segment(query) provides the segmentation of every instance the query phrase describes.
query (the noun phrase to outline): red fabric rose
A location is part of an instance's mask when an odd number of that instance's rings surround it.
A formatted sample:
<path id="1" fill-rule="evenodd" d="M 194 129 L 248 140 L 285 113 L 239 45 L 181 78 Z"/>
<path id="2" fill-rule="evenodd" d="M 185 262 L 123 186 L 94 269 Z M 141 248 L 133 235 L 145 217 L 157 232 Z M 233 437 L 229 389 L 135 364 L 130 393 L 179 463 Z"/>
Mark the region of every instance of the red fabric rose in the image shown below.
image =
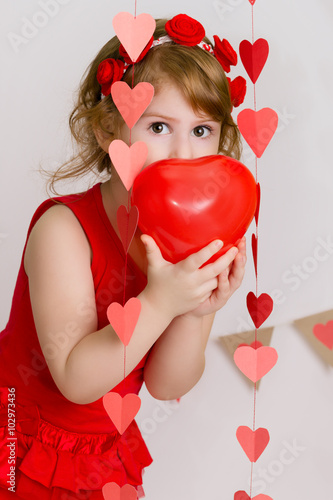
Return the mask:
<path id="1" fill-rule="evenodd" d="M 151 47 L 154 40 L 154 39 L 153 35 L 150 40 L 139 56 L 136 61 L 132 61 L 132 60 L 127 53 L 123 45 L 120 45 L 119 50 L 119 55 L 124 58 L 125 62 L 128 64 L 133 64 L 134 62 L 138 62 L 142 60 L 147 53 Z"/>
<path id="2" fill-rule="evenodd" d="M 123 75 L 124 66 L 125 66 L 123 61 L 109 58 L 102 61 L 99 65 L 97 73 L 97 80 L 101 86 L 101 90 L 102 94 L 106 96 L 110 94 L 111 90 L 111 85 L 116 81 L 120 81 Z"/>
<path id="3" fill-rule="evenodd" d="M 225 72 L 230 72 L 230 65 L 237 65 L 237 54 L 230 44 L 226 39 L 220 40 L 218 36 L 214 35 L 214 40 L 215 44 L 214 49 L 215 56 L 222 66 Z"/>
<path id="4" fill-rule="evenodd" d="M 165 29 L 170 37 L 177 43 L 182 45 L 189 46 L 194 46 L 201 42 L 205 35 L 205 30 L 201 23 L 190 17 L 185 14 L 180 14 L 165 23 Z"/>
<path id="5" fill-rule="evenodd" d="M 235 79 L 231 81 L 230 78 L 227 78 L 229 85 L 230 92 L 231 102 L 234 107 L 238 107 L 239 105 L 243 103 L 246 93 L 246 80 L 241 76 L 239 76 L 235 78 Z"/>

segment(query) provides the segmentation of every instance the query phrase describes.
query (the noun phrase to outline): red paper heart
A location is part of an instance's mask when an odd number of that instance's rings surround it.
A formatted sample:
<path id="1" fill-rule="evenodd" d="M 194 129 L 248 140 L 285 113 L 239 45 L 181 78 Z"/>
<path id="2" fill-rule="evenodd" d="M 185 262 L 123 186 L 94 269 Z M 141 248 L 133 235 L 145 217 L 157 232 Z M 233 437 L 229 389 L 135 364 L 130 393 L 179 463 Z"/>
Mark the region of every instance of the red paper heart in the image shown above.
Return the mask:
<path id="1" fill-rule="evenodd" d="M 256 0 L 249 0 L 250 4 L 253 6 Z"/>
<path id="2" fill-rule="evenodd" d="M 260 206 L 260 200 L 261 196 L 260 183 L 257 183 L 257 204 L 255 214 L 255 220 L 257 225 L 258 225 L 258 221 Z"/>
<path id="3" fill-rule="evenodd" d="M 267 429 L 263 428 L 259 428 L 254 431 L 246 426 L 239 426 L 236 432 L 236 436 L 241 446 L 251 462 L 256 462 L 265 449 L 269 441 L 269 434 Z"/>
<path id="4" fill-rule="evenodd" d="M 237 491 L 234 495 L 234 500 L 251 500 L 248 494 L 243 490 L 239 491 Z"/>
<path id="5" fill-rule="evenodd" d="M 257 83 L 256 82 L 266 62 L 268 55 L 269 51 L 269 47 L 268 43 L 265 39 L 261 38 L 256 40 L 253 45 L 247 40 L 242 41 L 239 46 L 239 53 L 244 67 L 250 78 L 253 83 Z"/>
<path id="6" fill-rule="evenodd" d="M 250 345 L 253 349 L 257 349 L 263 345 L 260 341 L 256 340 L 254 341 L 253 341 Z M 246 346 L 247 348 L 249 345 L 250 344 L 245 343 L 242 343 L 238 345 L 238 349 L 240 347 Z"/>
<path id="7" fill-rule="evenodd" d="M 129 147 L 124 141 L 115 139 L 111 142 L 109 148 L 109 155 L 112 162 L 118 173 L 118 174 L 127 190 L 128 191 L 130 190 L 135 178 L 143 167 L 147 157 L 148 151 L 146 143 L 140 141 L 136 142 Z"/>
<path id="8" fill-rule="evenodd" d="M 259 328 L 269 316 L 273 309 L 273 301 L 271 297 L 267 294 L 263 293 L 257 298 L 253 292 L 249 292 L 247 296 L 247 306 L 249 313 L 256 328 Z"/>
<path id="9" fill-rule="evenodd" d="M 154 93 L 154 88 L 149 82 L 140 82 L 132 89 L 126 82 L 118 81 L 111 86 L 111 93 L 113 101 L 128 127 L 131 129 L 135 124 L 147 108 L 152 100 Z"/>
<path id="10" fill-rule="evenodd" d="M 251 500 L 248 494 L 243 490 L 239 491 L 237 491 L 234 495 L 234 500 Z"/>
<path id="11" fill-rule="evenodd" d="M 255 349 L 250 346 L 239 346 L 234 353 L 234 359 L 235 363 L 245 376 L 247 376 L 252 382 L 256 382 L 269 372 L 273 367 L 276 364 L 278 356 L 276 351 L 273 347 L 265 346 L 259 347 Z"/>
<path id="12" fill-rule="evenodd" d="M 237 121 L 239 129 L 244 138 L 256 156 L 260 158 L 271 140 L 275 132 L 278 125 L 278 116 L 276 112 L 269 108 L 264 108 L 258 111 L 255 111 L 251 109 L 244 109 L 238 114 Z"/>
<path id="13" fill-rule="evenodd" d="M 234 498 L 234 500 L 251 500 L 250 496 L 244 491 L 243 490 L 235 493 Z M 252 498 L 252 500 L 272 500 L 271 497 L 270 497 L 266 495 L 260 494 Z"/>
<path id="14" fill-rule="evenodd" d="M 137 500 L 138 497 L 136 488 L 128 484 L 121 487 L 117 483 L 111 482 L 113 483 L 107 483 L 103 486 L 102 491 L 103 496 L 105 500 Z"/>
<path id="15" fill-rule="evenodd" d="M 156 25 L 154 18 L 151 15 L 144 13 L 136 17 L 127 12 L 119 12 L 113 19 L 113 26 L 117 36 L 130 58 L 135 62 L 153 35 Z"/>
<path id="16" fill-rule="evenodd" d="M 139 299 L 135 297 L 131 297 L 125 304 L 124 307 L 120 304 L 116 302 L 110 304 L 107 310 L 107 315 L 109 322 L 124 345 L 127 346 L 129 343 L 132 336 L 140 314 L 141 310 L 141 303 Z"/>
<path id="17" fill-rule="evenodd" d="M 126 394 L 123 398 L 120 394 L 113 392 L 108 392 L 103 398 L 103 403 L 104 407 L 110 418 L 120 434 L 123 434 L 130 424 L 134 419 L 139 410 L 141 405 L 141 401 L 140 397 L 136 394 Z"/>
<path id="18" fill-rule="evenodd" d="M 258 241 L 256 235 L 254 234 L 252 234 L 252 241 L 251 239 L 252 249 L 253 257 L 255 270 L 256 276 L 257 274 L 257 245 Z"/>
<path id="19" fill-rule="evenodd" d="M 139 210 L 139 226 L 142 232 L 153 237 L 166 260 L 175 263 L 196 252 L 215 239 L 221 239 L 224 243 L 223 249 L 214 255 L 214 259 L 223 254 L 244 235 L 254 215 L 256 204 L 256 184 L 250 171 L 238 161 L 221 155 L 215 155 L 189 160 L 176 158 L 159 161 L 144 169 L 137 177 L 133 185 L 132 202 Z"/>
<path id="20" fill-rule="evenodd" d="M 136 230 L 137 228 L 139 214 L 136 206 L 131 206 L 129 214 L 126 206 L 122 205 L 118 207 L 117 216 L 117 224 L 121 239 L 125 252 L 127 252 L 130 246 Z"/>
<path id="21" fill-rule="evenodd" d="M 332 350 L 333 348 L 333 320 L 329 321 L 328 321 L 326 325 L 322 324 L 316 324 L 313 328 L 313 333 L 316 338 L 325 345 L 328 349 Z"/>

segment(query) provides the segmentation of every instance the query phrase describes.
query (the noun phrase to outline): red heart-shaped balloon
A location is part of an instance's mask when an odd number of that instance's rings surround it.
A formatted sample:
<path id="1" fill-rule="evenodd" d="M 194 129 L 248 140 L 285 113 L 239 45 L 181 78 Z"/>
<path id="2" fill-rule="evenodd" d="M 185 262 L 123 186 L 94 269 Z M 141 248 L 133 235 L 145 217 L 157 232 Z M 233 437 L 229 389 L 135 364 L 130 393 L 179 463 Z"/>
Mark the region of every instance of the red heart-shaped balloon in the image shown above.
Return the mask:
<path id="1" fill-rule="evenodd" d="M 213 155 L 190 160 L 174 158 L 158 161 L 147 167 L 137 176 L 133 184 L 132 203 L 139 208 L 139 227 L 142 232 L 153 237 L 166 260 L 175 263 L 198 251 L 215 239 L 221 239 L 225 245 L 211 260 L 215 259 L 224 253 L 233 245 L 237 244 L 246 231 L 254 215 L 256 207 L 256 183 L 250 171 L 240 161 L 221 155 Z"/>

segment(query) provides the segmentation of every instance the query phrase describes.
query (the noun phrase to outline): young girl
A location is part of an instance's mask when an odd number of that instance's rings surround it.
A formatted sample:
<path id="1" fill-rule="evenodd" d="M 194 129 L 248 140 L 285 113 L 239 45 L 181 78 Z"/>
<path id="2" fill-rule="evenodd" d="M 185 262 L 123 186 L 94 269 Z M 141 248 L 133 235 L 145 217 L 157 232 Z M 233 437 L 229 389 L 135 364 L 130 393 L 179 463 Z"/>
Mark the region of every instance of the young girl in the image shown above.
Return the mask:
<path id="1" fill-rule="evenodd" d="M 221 247 L 221 241 L 213 241 L 201 250 L 175 265 L 165 261 L 153 239 L 137 230 L 131 245 L 125 274 L 125 253 L 120 240 L 116 218 L 118 207 L 127 204 L 128 194 L 110 160 L 107 147 L 115 137 L 129 143 L 129 131 L 112 101 L 109 88 L 114 80 L 121 79 L 132 86 L 133 65 L 123 65 L 130 60 L 115 36 L 101 50 L 90 66 L 81 85 L 77 104 L 70 118 L 71 131 L 81 148 L 80 154 L 53 176 L 52 185 L 59 179 L 82 175 L 92 169 L 109 174 L 109 180 L 97 184 L 84 193 L 47 200 L 39 206 L 31 221 L 21 263 L 8 324 L 0 336 L 1 363 L 0 382 L 0 498 L 38 500 L 103 499 L 102 486 L 109 482 L 133 485 L 142 497 L 142 471 L 152 460 L 134 420 L 121 436 L 103 407 L 103 396 L 110 391 L 121 394 L 138 393 L 144 381 L 151 395 L 160 400 L 176 399 L 188 392 L 200 380 L 205 364 L 204 353 L 215 312 L 223 306 L 242 281 L 245 264 L 245 239 L 213 263 L 202 267 Z M 143 80 L 154 85 L 156 95 L 131 132 L 131 142 L 145 141 L 149 152 L 145 166 L 160 159 L 177 157 L 190 159 L 220 153 L 238 157 L 240 148 L 238 131 L 230 115 L 232 108 L 229 85 L 221 63 L 227 68 L 234 56 L 232 49 L 215 39 L 215 55 L 200 23 L 182 14 L 167 22 L 158 19 L 154 36 L 134 68 L 134 85 Z M 138 297 L 141 303 L 141 312 L 130 343 L 126 349 L 126 378 L 124 378 L 124 347 L 107 319 L 106 311 L 111 302 L 123 303 L 124 282 L 126 286 L 126 301 L 131 297 Z M 15 408 L 15 434 L 10 434 L 8 423 L 9 410 Z M 194 28 L 195 33 L 183 32 L 178 22 L 184 20 Z"/>

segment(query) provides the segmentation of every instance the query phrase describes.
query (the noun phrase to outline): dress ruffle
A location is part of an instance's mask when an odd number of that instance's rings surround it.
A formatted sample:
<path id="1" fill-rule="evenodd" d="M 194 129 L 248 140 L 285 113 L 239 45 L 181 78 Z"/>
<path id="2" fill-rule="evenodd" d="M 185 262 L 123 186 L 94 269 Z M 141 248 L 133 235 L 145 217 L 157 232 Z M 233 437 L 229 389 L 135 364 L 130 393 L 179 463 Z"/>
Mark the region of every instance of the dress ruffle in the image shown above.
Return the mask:
<path id="1" fill-rule="evenodd" d="M 101 489 L 107 482 L 115 482 L 120 486 L 130 484 L 137 488 L 139 497 L 144 496 L 141 485 L 143 468 L 151 464 L 152 459 L 134 420 L 122 436 L 117 431 L 107 434 L 79 434 L 56 427 L 42 419 L 36 405 L 24 406 L 16 404 L 15 440 L 8 435 L 8 414 L 7 403 L 0 403 L 0 488 L 8 488 L 9 466 L 8 462 L 9 452 L 8 443 L 15 441 L 16 467 L 15 475 L 16 493 L 19 498 L 30 500 L 34 498 L 41 500 L 68 500 L 75 499 L 104 500 Z"/>

